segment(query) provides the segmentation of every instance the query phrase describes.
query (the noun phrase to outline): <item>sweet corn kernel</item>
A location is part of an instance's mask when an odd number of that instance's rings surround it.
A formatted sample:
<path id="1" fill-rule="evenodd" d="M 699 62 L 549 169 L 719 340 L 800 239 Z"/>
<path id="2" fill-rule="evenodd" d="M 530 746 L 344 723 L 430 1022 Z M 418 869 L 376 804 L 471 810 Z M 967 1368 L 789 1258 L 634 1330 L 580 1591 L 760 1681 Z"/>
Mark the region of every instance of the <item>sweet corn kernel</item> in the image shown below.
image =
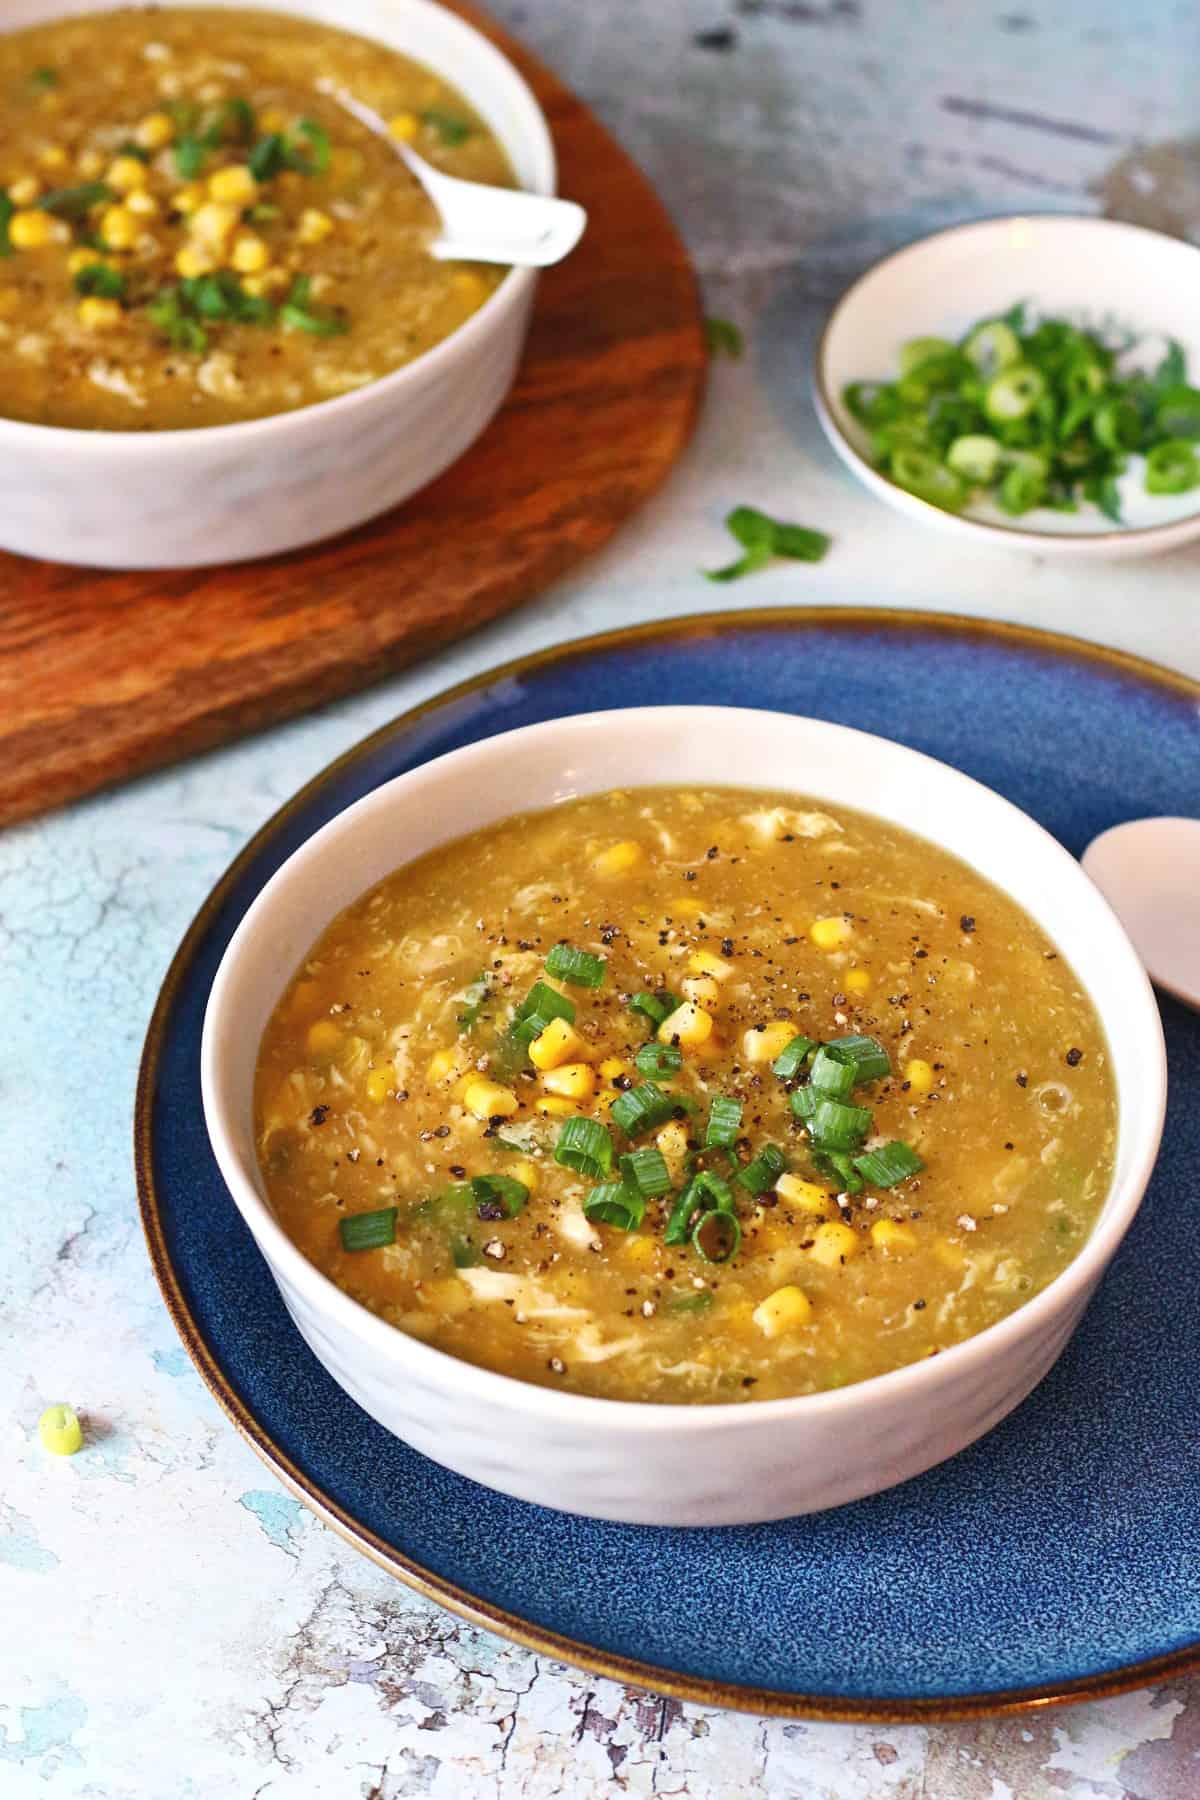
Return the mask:
<path id="1" fill-rule="evenodd" d="M 464 1106 L 477 1118 L 486 1120 L 494 1116 L 509 1117 L 518 1110 L 520 1103 L 514 1092 L 485 1078 L 477 1077 L 467 1087 L 463 1097 Z"/>
<path id="2" fill-rule="evenodd" d="M 630 1074 L 629 1065 L 622 1059 L 618 1057 L 607 1057 L 599 1065 L 598 1073 L 605 1081 L 612 1082 L 619 1078 Z"/>
<path id="3" fill-rule="evenodd" d="M 584 1049 L 583 1041 L 573 1027 L 564 1018 L 556 1018 L 551 1020 L 529 1047 L 529 1056 L 535 1067 L 543 1071 L 552 1070 L 565 1063 L 580 1060 Z"/>
<path id="4" fill-rule="evenodd" d="M 542 1086 L 547 1092 L 582 1101 L 591 1098 L 595 1090 L 595 1073 L 586 1062 L 563 1063 L 546 1071 L 541 1078 Z"/>
<path id="5" fill-rule="evenodd" d="M 106 247 L 119 250 L 131 248 L 139 237 L 141 228 L 135 215 L 122 205 L 113 205 L 106 209 L 100 219 L 99 234 Z"/>
<path id="6" fill-rule="evenodd" d="M 199 183 L 191 182 L 177 189 L 171 197 L 170 204 L 172 210 L 184 215 L 194 214 L 204 201 L 204 190 Z"/>
<path id="7" fill-rule="evenodd" d="M 383 1102 L 391 1092 L 395 1092 L 397 1081 L 396 1071 L 393 1065 L 383 1063 L 369 1071 L 365 1085 L 368 1099 L 375 1104 Z"/>
<path id="8" fill-rule="evenodd" d="M 643 853 L 640 845 L 631 840 L 624 840 L 613 845 L 596 855 L 593 866 L 598 874 L 605 875 L 614 875 L 628 871 L 640 861 Z"/>
<path id="9" fill-rule="evenodd" d="M 192 278 L 212 272 L 218 266 L 215 256 L 206 249 L 192 245 L 185 245 L 177 253 L 174 259 L 174 266 L 177 273 L 186 278 Z"/>
<path id="10" fill-rule="evenodd" d="M 769 1063 L 775 1059 L 797 1034 L 794 1027 L 786 1021 L 775 1021 L 762 1028 L 752 1027 L 743 1034 L 742 1049 L 745 1059 L 754 1064 Z"/>
<path id="11" fill-rule="evenodd" d="M 655 1142 L 667 1165 L 673 1181 L 681 1180 L 689 1155 L 688 1132 L 682 1121 L 674 1120 L 663 1126 L 656 1135 Z"/>
<path id="12" fill-rule="evenodd" d="M 470 270 L 460 270 L 455 273 L 452 284 L 454 289 L 459 296 L 473 306 L 479 306 L 486 294 L 485 283 L 479 275 Z"/>
<path id="13" fill-rule="evenodd" d="M 712 1035 L 714 1021 L 711 1015 L 691 1000 L 682 1004 L 663 1021 L 657 1033 L 659 1041 L 666 1044 L 678 1043 L 682 1048 L 702 1044 Z"/>
<path id="14" fill-rule="evenodd" d="M 710 976 L 719 981 L 724 981 L 735 973 L 734 965 L 713 953 L 702 948 L 692 952 L 688 960 L 689 969 L 695 974 Z"/>
<path id="15" fill-rule="evenodd" d="M 147 166 L 138 158 L 128 155 L 118 155 L 108 166 L 105 176 L 105 182 L 119 193 L 126 194 L 146 185 L 148 178 Z"/>
<path id="16" fill-rule="evenodd" d="M 877 1247 L 890 1254 L 902 1254 L 917 1248 L 917 1236 L 910 1228 L 902 1223 L 887 1218 L 876 1221 L 871 1228 L 871 1237 Z"/>
<path id="17" fill-rule="evenodd" d="M 505 1162 L 503 1171 L 522 1183 L 531 1192 L 537 1189 L 540 1178 L 540 1172 L 537 1164 L 529 1158 L 522 1158 Z"/>
<path id="18" fill-rule="evenodd" d="M 169 114 L 160 111 L 149 114 L 140 121 L 133 134 L 135 142 L 142 148 L 153 151 L 163 148 L 173 140 L 175 133 L 174 124 Z"/>
<path id="19" fill-rule="evenodd" d="M 262 109 L 258 115 L 259 128 L 263 133 L 282 132 L 286 130 L 290 122 L 289 115 L 281 108 L 277 106 L 269 106 Z"/>
<path id="20" fill-rule="evenodd" d="M 933 1246 L 933 1254 L 942 1265 L 952 1271 L 961 1271 L 966 1264 L 966 1255 L 962 1248 L 947 1239 L 938 1239 Z"/>
<path id="21" fill-rule="evenodd" d="M 278 267 L 268 267 L 259 274 L 246 275 L 243 280 L 243 286 L 247 292 L 256 295 L 268 294 L 288 285 L 291 278 L 286 271 Z"/>
<path id="22" fill-rule="evenodd" d="M 287 1008 L 289 1016 L 297 1019 L 317 1005 L 320 991 L 317 983 L 310 980 L 302 980 L 296 984 L 291 993 Z M 94 253 L 79 251 L 79 256 L 90 255 L 94 257 Z"/>
<path id="23" fill-rule="evenodd" d="M 593 1112 L 603 1119 L 610 1112 L 619 1095 L 619 1090 L 608 1088 L 602 1090 L 595 1098 L 593 1105 Z"/>
<path id="24" fill-rule="evenodd" d="M 29 207 L 36 201 L 41 191 L 41 184 L 34 176 L 20 177 L 8 186 L 7 192 L 9 198 L 17 207 Z"/>
<path id="25" fill-rule="evenodd" d="M 309 1051 L 316 1055 L 326 1056 L 336 1050 L 341 1042 L 342 1034 L 339 1028 L 329 1019 L 315 1021 L 308 1031 L 306 1041 Z"/>
<path id="26" fill-rule="evenodd" d="M 210 200 L 202 204 L 190 216 L 188 229 L 204 246 L 217 250 L 222 250 L 229 236 L 240 220 L 239 208 L 231 204 Z"/>
<path id="27" fill-rule="evenodd" d="M 426 1080 L 431 1083 L 442 1082 L 457 1071 L 457 1059 L 454 1050 L 444 1048 L 434 1053 L 430 1060 L 426 1070 Z"/>
<path id="28" fill-rule="evenodd" d="M 241 207 L 251 204 L 257 196 L 259 183 L 247 165 L 234 165 L 216 171 L 209 177 L 207 185 L 210 198 L 214 201 Z"/>
<path id="29" fill-rule="evenodd" d="M 144 218 L 157 215 L 159 211 L 159 205 L 155 196 L 146 190 L 141 189 L 129 193 L 126 198 L 125 204 L 129 211 L 139 218 Z"/>
<path id="30" fill-rule="evenodd" d="M 825 1266 L 834 1267 L 856 1255 L 860 1247 L 858 1235 L 853 1229 L 843 1223 L 830 1221 L 817 1227 L 809 1254 L 813 1260 Z"/>
<path id="31" fill-rule="evenodd" d="M 441 1315 L 454 1315 L 464 1313 L 474 1303 L 471 1291 L 463 1280 L 457 1275 L 431 1281 L 425 1281 L 420 1284 L 420 1299 L 423 1305 L 431 1308 Z"/>
<path id="32" fill-rule="evenodd" d="M 697 899 L 684 897 L 684 899 L 672 901 L 672 911 L 674 915 L 691 918 L 698 918 L 705 909 L 704 903 Z"/>
<path id="33" fill-rule="evenodd" d="M 812 1315 L 812 1306 L 806 1294 L 796 1285 L 786 1285 L 768 1296 L 753 1310 L 752 1317 L 755 1324 L 767 1337 L 776 1337 L 789 1330 L 808 1324 Z"/>
<path id="34" fill-rule="evenodd" d="M 843 981 L 843 987 L 848 994 L 861 995 L 869 991 L 872 984 L 872 978 L 870 972 L 863 968 L 853 968 L 845 974 Z"/>
<path id="35" fill-rule="evenodd" d="M 836 1201 L 832 1195 L 816 1183 L 785 1172 L 776 1183 L 775 1192 L 785 1203 L 806 1213 L 829 1219 L 840 1217 Z"/>
<path id="36" fill-rule="evenodd" d="M 413 142 L 418 135 L 420 123 L 416 114 L 405 110 L 394 115 L 388 122 L 388 128 L 392 136 L 403 142 Z"/>
<path id="37" fill-rule="evenodd" d="M 232 247 L 230 259 L 233 268 L 240 273 L 258 273 L 267 267 L 270 259 L 270 252 L 264 241 L 251 233 L 237 238 Z"/>
<path id="38" fill-rule="evenodd" d="M 298 221 L 297 236 L 300 243 L 307 245 L 319 243 L 329 236 L 334 230 L 334 221 L 330 215 L 316 208 L 304 208 Z"/>
<path id="39" fill-rule="evenodd" d="M 701 975 L 686 977 L 681 984 L 684 994 L 692 1001 L 710 1006 L 719 1003 L 721 990 L 717 981 L 711 976 Z"/>
<path id="40" fill-rule="evenodd" d="M 87 296 L 80 300 L 77 309 L 77 318 L 82 326 L 90 330 L 102 330 L 109 329 L 120 324 L 124 314 L 117 299 L 97 296 Z"/>
<path id="41" fill-rule="evenodd" d="M 556 1117 L 565 1117 L 570 1116 L 576 1112 L 576 1107 L 573 1101 L 557 1096 L 552 1096 L 539 1097 L 535 1102 L 535 1110 L 543 1116 Z"/>
<path id="42" fill-rule="evenodd" d="M 46 144 L 38 151 L 38 160 L 42 167 L 55 171 L 59 171 L 67 167 L 69 163 L 69 158 L 66 151 L 62 146 L 53 144 Z"/>
<path id="43" fill-rule="evenodd" d="M 656 1243 L 652 1237 L 644 1233 L 628 1233 L 623 1235 L 620 1246 L 622 1252 L 626 1259 L 640 1266 L 645 1266 L 654 1260 L 656 1252 Z"/>
<path id="44" fill-rule="evenodd" d="M 76 160 L 76 166 L 78 173 L 86 179 L 91 180 L 99 176 L 104 166 L 104 158 L 100 152 L 91 147 L 80 152 Z"/>
<path id="45" fill-rule="evenodd" d="M 52 218 L 42 211 L 17 211 L 12 214 L 9 221 L 8 234 L 11 245 L 18 250 L 41 248 L 51 242 L 54 236 Z"/>
<path id="46" fill-rule="evenodd" d="M 849 941 L 853 935 L 853 927 L 850 921 L 839 915 L 820 918 L 813 921 L 809 929 L 809 937 L 817 947 L 827 951 L 837 949 Z"/>
<path id="47" fill-rule="evenodd" d="M 67 260 L 68 272 L 73 275 L 87 267 L 108 267 L 112 266 L 100 252 L 81 246 L 71 252 Z"/>
<path id="48" fill-rule="evenodd" d="M 920 1058 L 913 1058 L 905 1063 L 903 1073 L 904 1079 L 909 1085 L 910 1090 L 920 1094 L 928 1093 L 934 1085 L 934 1070 L 929 1062 Z"/>
<path id="49" fill-rule="evenodd" d="M 7 316 L 18 311 L 21 301 L 21 291 L 11 284 L 0 285 L 0 316 Z"/>

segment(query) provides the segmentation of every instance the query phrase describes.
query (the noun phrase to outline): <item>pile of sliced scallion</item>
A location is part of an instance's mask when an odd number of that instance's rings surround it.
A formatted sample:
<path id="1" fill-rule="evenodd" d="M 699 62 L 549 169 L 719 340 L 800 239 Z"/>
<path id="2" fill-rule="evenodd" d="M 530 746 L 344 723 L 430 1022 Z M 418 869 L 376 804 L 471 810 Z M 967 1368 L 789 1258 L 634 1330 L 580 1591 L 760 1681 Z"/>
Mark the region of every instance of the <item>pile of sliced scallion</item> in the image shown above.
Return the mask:
<path id="1" fill-rule="evenodd" d="M 1122 358 L 1134 347 L 1061 318 L 1032 318 L 1024 301 L 1001 316 L 982 319 L 956 344 L 942 337 L 918 337 L 901 346 L 896 380 L 851 382 L 842 394 L 848 410 L 869 434 L 873 459 L 898 486 L 931 503 L 954 513 L 985 494 L 1004 512 L 1018 516 L 1038 507 L 1075 512 L 1082 501 L 1093 503 L 1116 523 L 1122 523 L 1117 482 L 1133 452 L 1145 455 L 1145 491 L 1159 495 L 1184 493 L 1200 484 L 1200 390 L 1188 385 L 1185 353 L 1173 340 L 1154 373 L 1126 371 Z"/>

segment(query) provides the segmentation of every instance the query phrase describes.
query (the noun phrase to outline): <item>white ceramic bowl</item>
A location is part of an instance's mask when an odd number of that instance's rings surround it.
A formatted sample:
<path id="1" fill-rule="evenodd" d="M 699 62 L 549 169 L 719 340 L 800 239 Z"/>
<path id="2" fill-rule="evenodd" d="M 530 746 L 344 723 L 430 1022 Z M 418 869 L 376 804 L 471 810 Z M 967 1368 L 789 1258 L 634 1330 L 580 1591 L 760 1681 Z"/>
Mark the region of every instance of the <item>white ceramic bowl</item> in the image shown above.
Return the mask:
<path id="1" fill-rule="evenodd" d="M 941 763 L 884 740 L 819 721 L 740 709 L 662 707 L 585 715 L 523 728 L 448 754 L 379 788 L 317 832 L 272 878 L 244 917 L 217 972 L 206 1014 L 201 1053 L 205 1116 L 219 1166 L 302 1335 L 339 1384 L 383 1426 L 446 1466 L 522 1499 L 603 1518 L 672 1525 L 745 1523 L 825 1508 L 886 1488 L 952 1455 L 1002 1419 L 1045 1374 L 1063 1347 L 1137 1209 L 1157 1152 L 1165 1098 L 1165 1058 L 1157 1009 L 1142 967 L 1110 908 L 1067 851 L 1009 802 Z M 1073 1264 L 1012 1316 L 935 1358 L 846 1389 L 791 1399 L 696 1407 L 616 1402 L 545 1389 L 459 1361 L 390 1327 L 331 1284 L 286 1237 L 265 1200 L 253 1146 L 252 1085 L 260 1035 L 291 974 L 333 915 L 392 869 L 437 845 L 523 808 L 549 805 L 583 793 L 647 783 L 760 784 L 769 769 L 772 786 L 871 811 L 945 846 L 1009 892 L 1068 953 L 1105 1025 L 1119 1093 L 1119 1131 L 1113 1182 L 1098 1224 Z"/>
<path id="2" fill-rule="evenodd" d="M 355 526 L 408 498 L 456 460 L 485 428 L 511 387 L 527 328 L 537 274 L 514 268 L 472 318 L 424 356 L 367 386 L 304 409 L 243 423 L 201 429 L 141 433 L 62 429 L 0 418 L 0 545 L 22 554 L 87 565 L 126 568 L 195 566 L 279 554 Z M 371 37 L 431 67 L 461 90 L 503 143 L 522 187 L 544 195 L 555 192 L 556 162 L 547 123 L 526 83 L 502 54 L 469 24 L 428 0 L 252 0 L 255 7 L 307 18 Z M 4 30 L 112 8 L 113 0 L 6 0 Z"/>
<path id="3" fill-rule="evenodd" d="M 959 226 L 925 238 L 885 258 L 855 282 L 835 307 L 818 344 L 813 382 L 818 416 L 836 452 L 866 486 L 898 510 L 963 539 L 1049 554 L 1116 558 L 1160 552 L 1200 537 L 1200 489 L 1170 497 L 1145 494 L 1142 457 L 1134 457 L 1118 482 L 1124 526 L 1118 527 L 1090 503 L 1073 515 L 1040 508 L 1014 519 L 984 500 L 954 515 L 896 486 L 871 462 L 868 435 L 845 406 L 842 392 L 851 381 L 895 378 L 899 347 L 913 337 L 935 335 L 957 340 L 979 319 L 1003 313 L 1022 299 L 1040 313 L 1068 317 L 1092 329 L 1110 325 L 1137 333 L 1141 342 L 1129 356 L 1130 365 L 1153 369 L 1172 337 L 1185 349 L 1191 380 L 1200 384 L 1200 249 L 1175 238 L 1122 222 L 1090 217 L 1035 216 L 994 219 Z"/>

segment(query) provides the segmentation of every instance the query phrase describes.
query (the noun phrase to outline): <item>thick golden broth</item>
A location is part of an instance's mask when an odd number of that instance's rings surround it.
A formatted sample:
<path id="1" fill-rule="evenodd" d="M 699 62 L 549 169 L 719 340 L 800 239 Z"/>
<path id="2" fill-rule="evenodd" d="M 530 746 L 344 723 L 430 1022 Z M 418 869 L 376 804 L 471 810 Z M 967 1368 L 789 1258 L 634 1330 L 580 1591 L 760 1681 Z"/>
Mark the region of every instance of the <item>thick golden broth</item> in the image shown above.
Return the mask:
<path id="1" fill-rule="evenodd" d="M 94 13 L 0 36 L 0 414 L 54 426 L 137 431 L 219 425 L 302 407 L 365 385 L 432 348 L 476 311 L 504 277 L 502 267 L 437 261 L 427 250 L 438 229 L 435 211 L 392 148 L 316 86 L 325 77 L 379 112 L 394 133 L 447 173 L 501 186 L 515 185 L 503 147 L 457 91 L 427 68 L 365 38 L 279 13 L 191 8 Z"/>
<path id="2" fill-rule="evenodd" d="M 1066 1267 L 1089 1233 L 1109 1183 L 1117 1115 L 1107 1047 L 1094 1010 L 1066 959 L 1014 902 L 956 859 L 882 821 L 785 794 L 645 789 L 595 796 L 507 821 L 442 848 L 390 876 L 331 923 L 288 987 L 263 1036 L 256 1091 L 258 1149 L 271 1202 L 285 1229 L 316 1267 L 379 1316 L 447 1352 L 526 1380 L 629 1401 L 714 1402 L 780 1397 L 842 1386 L 936 1354 L 1012 1312 Z M 659 1081 L 672 1114 L 635 1143 L 660 1149 L 672 1190 L 648 1201 L 638 1230 L 588 1220 L 584 1209 L 597 1181 L 554 1160 L 565 1119 L 581 1116 L 606 1125 L 616 1158 L 636 1146 L 616 1124 L 653 1024 L 628 998 L 665 989 L 683 1003 L 656 1032 L 683 1062 Z M 771 1064 L 797 1035 L 823 1042 L 857 1034 L 883 1045 L 891 1073 L 856 1087 L 849 1101 L 871 1115 L 865 1150 L 894 1139 L 911 1146 L 925 1167 L 894 1185 L 849 1190 L 844 1164 L 824 1166 L 789 1096 L 817 1078 L 814 1064 L 783 1080 Z M 741 1246 L 728 1262 L 707 1262 L 692 1242 L 664 1244 L 667 1223 L 690 1174 L 707 1168 L 726 1186 L 741 1227 Z M 576 1011 L 525 1050 L 512 1039 L 512 1018 L 561 940 L 605 961 L 598 989 L 550 980 Z M 394 1209 L 392 1244 L 344 1249 L 348 1217 Z M 704 1148 L 713 1095 L 742 1103 L 733 1152 Z M 756 1196 L 737 1177 L 771 1143 L 788 1169 Z M 518 1213 L 470 1181 L 500 1175 L 529 1190 Z"/>

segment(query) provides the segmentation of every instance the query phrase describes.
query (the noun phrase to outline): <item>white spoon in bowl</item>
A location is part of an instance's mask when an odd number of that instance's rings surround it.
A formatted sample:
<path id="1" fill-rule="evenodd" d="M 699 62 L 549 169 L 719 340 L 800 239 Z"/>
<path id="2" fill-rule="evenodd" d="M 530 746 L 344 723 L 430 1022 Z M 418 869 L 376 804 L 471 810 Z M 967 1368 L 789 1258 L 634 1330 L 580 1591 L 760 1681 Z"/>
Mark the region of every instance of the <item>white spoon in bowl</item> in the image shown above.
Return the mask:
<path id="1" fill-rule="evenodd" d="M 1154 817 L 1126 823 L 1104 832 L 1089 845 L 1082 858 L 1082 867 L 1115 909 L 1156 985 L 1200 1011 L 1200 820 L 1180 817 Z"/>
<path id="2" fill-rule="evenodd" d="M 441 260 L 466 260 L 517 266 L 548 266 L 563 260 L 578 243 L 588 220 L 583 208 L 571 201 L 462 180 L 440 172 L 409 147 L 392 136 L 383 117 L 324 76 L 315 85 L 389 145 L 409 169 L 431 200 L 441 220 L 442 234 L 430 247 L 430 254 Z"/>

